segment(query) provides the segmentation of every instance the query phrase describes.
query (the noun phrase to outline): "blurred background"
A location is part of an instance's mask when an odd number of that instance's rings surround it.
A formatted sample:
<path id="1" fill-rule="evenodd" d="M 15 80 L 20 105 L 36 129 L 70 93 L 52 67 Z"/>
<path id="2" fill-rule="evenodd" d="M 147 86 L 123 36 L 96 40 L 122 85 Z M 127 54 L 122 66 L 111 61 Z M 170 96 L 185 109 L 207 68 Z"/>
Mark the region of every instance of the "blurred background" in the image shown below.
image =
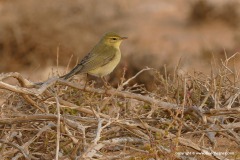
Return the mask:
<path id="1" fill-rule="evenodd" d="M 123 68 L 126 68 L 126 78 L 131 76 L 146 66 L 155 68 L 162 72 L 164 71 L 164 66 L 171 73 L 177 65 L 182 75 L 195 70 L 207 73 L 210 71 L 213 61 L 217 64 L 226 56 L 231 56 L 240 50 L 240 27 L 239 29 L 240 12 L 239 8 L 240 1 L 236 0 L 152 0 L 145 1 L 141 0 L 106 0 L 102 1 L 90 0 L 57 0 L 53 1 L 45 0 L 0 0 L 0 72 L 19 72 L 34 81 L 46 80 L 49 76 L 56 68 L 57 64 L 61 75 L 67 71 L 68 64 L 70 64 L 68 70 L 72 68 L 82 57 L 86 55 L 99 40 L 104 33 L 110 31 L 114 31 L 130 38 L 121 44 L 122 58 L 121 63 L 111 75 L 109 80 L 116 84 L 116 77 L 122 77 Z M 150 75 L 145 74 L 138 79 L 139 83 L 145 83 L 152 79 Z M 239 55 L 233 60 L 236 66 L 239 62 Z"/>

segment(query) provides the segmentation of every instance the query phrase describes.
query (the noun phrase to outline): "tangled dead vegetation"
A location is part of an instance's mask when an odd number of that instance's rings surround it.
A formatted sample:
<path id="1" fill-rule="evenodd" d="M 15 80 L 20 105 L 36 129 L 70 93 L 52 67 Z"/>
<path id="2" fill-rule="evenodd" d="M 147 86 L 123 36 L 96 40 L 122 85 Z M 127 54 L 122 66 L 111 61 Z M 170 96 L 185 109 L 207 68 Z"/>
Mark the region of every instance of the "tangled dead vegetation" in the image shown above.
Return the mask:
<path id="1" fill-rule="evenodd" d="M 1 127 L 0 148 L 0 154 L 3 159 L 67 159 L 183 159 L 191 157 L 199 159 L 238 159 L 240 155 L 239 151 L 240 139 L 239 133 L 240 125 L 240 112 L 239 103 L 240 99 L 239 82 L 239 75 L 236 69 L 228 66 L 229 62 L 234 56 L 225 60 L 220 67 L 215 66 L 210 77 L 196 72 L 192 75 L 180 76 L 174 73 L 172 77 L 167 71 L 164 76 L 154 69 L 146 68 L 139 72 L 133 77 L 129 79 L 121 79 L 117 88 L 107 87 L 95 88 L 93 84 L 81 85 L 76 80 L 66 81 L 54 77 L 41 84 L 34 83 L 26 79 L 19 73 L 8 73 L 0 75 L 0 85 L 2 96 L 5 100 L 1 107 L 1 116 L 0 123 Z M 141 85 L 129 83 L 143 72 L 154 72 L 155 79 L 151 82 L 156 88 L 153 92 L 149 92 Z M 16 78 L 20 85 L 12 85 L 5 82 L 6 78 Z"/>

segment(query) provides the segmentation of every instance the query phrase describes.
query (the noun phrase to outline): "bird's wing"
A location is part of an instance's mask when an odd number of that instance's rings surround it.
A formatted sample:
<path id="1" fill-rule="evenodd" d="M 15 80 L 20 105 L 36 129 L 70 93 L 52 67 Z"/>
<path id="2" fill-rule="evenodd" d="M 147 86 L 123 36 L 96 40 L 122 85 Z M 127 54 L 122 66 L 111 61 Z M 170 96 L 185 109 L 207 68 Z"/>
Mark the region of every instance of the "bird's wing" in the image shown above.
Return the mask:
<path id="1" fill-rule="evenodd" d="M 81 68 L 80 72 L 83 73 L 87 73 L 87 72 L 95 69 L 99 67 L 103 66 L 113 59 L 116 54 L 116 49 L 114 48 L 108 49 L 104 48 L 101 50 L 101 54 L 95 53 L 99 51 L 96 50 L 90 53 L 85 57 L 82 60 L 78 65 L 82 67 Z"/>
<path id="2" fill-rule="evenodd" d="M 79 73 L 87 73 L 87 72 L 95 69 L 99 67 L 103 66 L 113 59 L 116 54 L 116 49 L 114 48 L 108 49 L 110 48 L 101 48 L 101 51 L 93 49 L 89 54 L 82 59 L 80 63 L 73 68 L 70 72 L 65 75 L 64 75 L 59 78 L 67 79 Z M 101 52 L 101 54 L 98 53 Z"/>

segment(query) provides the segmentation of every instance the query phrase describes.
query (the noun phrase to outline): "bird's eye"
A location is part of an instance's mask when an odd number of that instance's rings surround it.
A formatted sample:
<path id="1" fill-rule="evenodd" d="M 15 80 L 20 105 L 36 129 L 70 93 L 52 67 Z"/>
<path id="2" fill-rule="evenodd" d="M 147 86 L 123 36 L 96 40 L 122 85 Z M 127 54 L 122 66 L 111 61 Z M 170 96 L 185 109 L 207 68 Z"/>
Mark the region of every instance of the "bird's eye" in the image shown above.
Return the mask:
<path id="1" fill-rule="evenodd" d="M 117 38 L 112 38 L 112 40 L 117 40 Z"/>

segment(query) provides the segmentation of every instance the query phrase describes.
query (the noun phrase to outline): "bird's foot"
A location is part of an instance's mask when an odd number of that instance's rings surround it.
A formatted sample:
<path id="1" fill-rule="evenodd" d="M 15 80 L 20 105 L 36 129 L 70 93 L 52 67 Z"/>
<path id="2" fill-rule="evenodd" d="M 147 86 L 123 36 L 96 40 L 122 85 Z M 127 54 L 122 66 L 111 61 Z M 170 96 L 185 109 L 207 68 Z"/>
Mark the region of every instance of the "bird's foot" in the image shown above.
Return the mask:
<path id="1" fill-rule="evenodd" d="M 102 79 L 105 89 L 107 90 L 111 89 L 111 85 L 109 84 L 105 78 L 106 77 L 102 77 Z"/>

